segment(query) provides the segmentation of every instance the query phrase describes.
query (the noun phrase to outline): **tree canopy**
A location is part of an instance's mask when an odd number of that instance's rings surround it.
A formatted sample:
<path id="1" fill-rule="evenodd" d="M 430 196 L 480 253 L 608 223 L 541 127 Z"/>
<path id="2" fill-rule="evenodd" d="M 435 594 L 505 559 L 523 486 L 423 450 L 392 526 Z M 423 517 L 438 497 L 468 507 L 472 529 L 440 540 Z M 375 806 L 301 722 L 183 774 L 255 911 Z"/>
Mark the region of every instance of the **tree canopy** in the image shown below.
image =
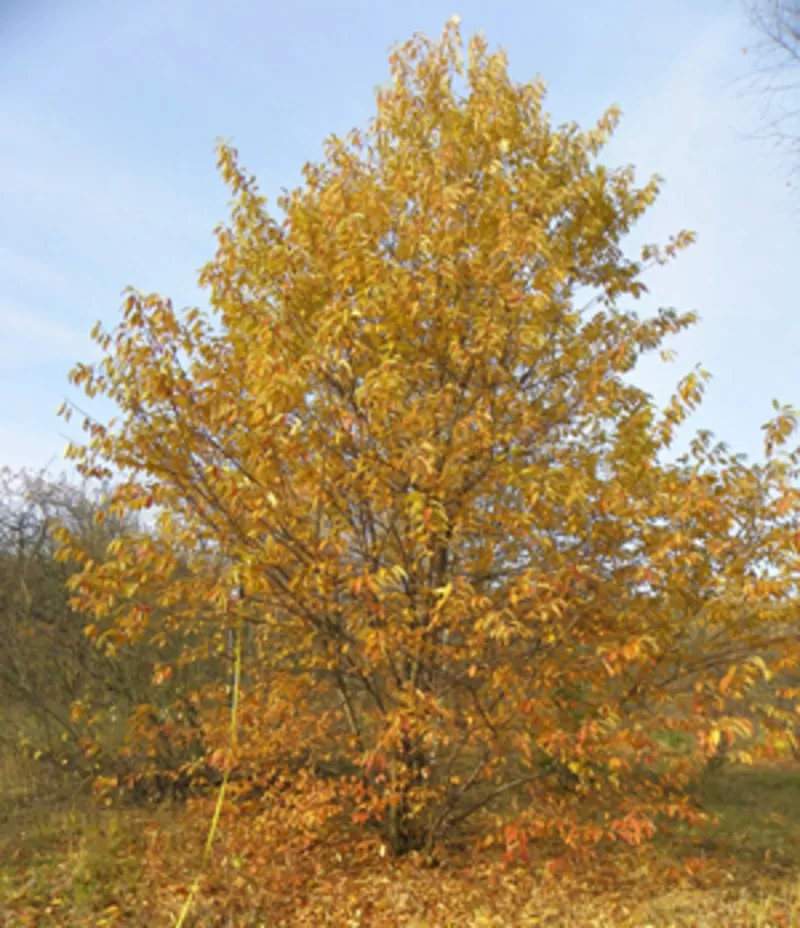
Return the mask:
<path id="1" fill-rule="evenodd" d="M 796 0 L 748 0 L 747 6 L 752 26 L 757 30 L 760 40 L 752 49 L 755 61 L 752 73 L 753 89 L 765 97 L 764 123 L 761 134 L 789 151 L 793 157 L 797 156 L 800 137 L 798 94 L 800 87 L 796 76 L 800 65 L 800 3 Z M 795 163 L 791 170 L 798 170 Z"/>
<path id="2" fill-rule="evenodd" d="M 635 311 L 648 268 L 670 260 L 693 239 L 687 232 L 629 254 L 624 239 L 658 196 L 658 178 L 637 185 L 632 167 L 608 168 L 597 160 L 620 115 L 610 109 L 591 130 L 550 124 L 541 83 L 512 82 L 505 57 L 475 36 L 464 49 L 453 21 L 437 42 L 418 36 L 391 54 L 391 85 L 377 91 L 375 116 L 366 130 L 327 139 L 322 163 L 305 165 L 302 185 L 279 199 L 276 219 L 231 146 L 219 146 L 219 168 L 234 197 L 230 223 L 217 228 L 217 253 L 200 274 L 212 311 L 176 311 L 168 299 L 129 291 L 117 329 L 94 329 L 103 360 L 74 368 L 72 382 L 115 403 L 114 422 L 87 420 L 88 442 L 70 450 L 85 476 L 116 480 L 111 511 L 153 510 L 155 529 L 119 536 L 97 561 L 64 531 L 63 554 L 82 561 L 72 603 L 91 616 L 90 633 L 116 649 L 149 634 L 153 604 L 187 635 L 183 664 L 232 646 L 226 627 L 243 641 L 241 702 L 232 763 L 250 788 L 272 798 L 270 840 L 285 841 L 351 826 L 371 829 L 393 854 L 427 849 L 476 818 L 491 816 L 513 848 L 540 835 L 583 846 L 610 839 L 643 840 L 666 818 L 693 814 L 685 793 L 697 771 L 720 745 L 748 735 L 765 700 L 762 678 L 790 674 L 797 662 L 798 450 L 785 451 L 797 417 L 782 406 L 766 429 L 766 459 L 755 466 L 701 432 L 678 461 L 666 460 L 677 429 L 701 399 L 705 373 L 684 376 L 665 410 L 633 382 L 637 361 L 697 321 L 693 313 Z M 791 712 L 770 704 L 760 730 L 763 749 L 789 745 Z M 227 677 L 206 731 L 210 762 L 221 764 L 229 737 L 224 722 Z M 673 730 L 692 738 L 689 753 L 671 752 L 663 736 Z"/>

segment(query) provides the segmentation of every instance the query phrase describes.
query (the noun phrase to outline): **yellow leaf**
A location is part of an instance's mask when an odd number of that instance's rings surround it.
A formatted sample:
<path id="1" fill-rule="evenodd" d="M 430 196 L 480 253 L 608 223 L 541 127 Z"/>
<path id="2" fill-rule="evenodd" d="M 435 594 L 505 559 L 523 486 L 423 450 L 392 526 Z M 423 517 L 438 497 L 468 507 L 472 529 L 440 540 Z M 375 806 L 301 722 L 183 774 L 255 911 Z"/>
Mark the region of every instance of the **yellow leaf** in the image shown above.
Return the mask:
<path id="1" fill-rule="evenodd" d="M 724 695 L 726 694 L 733 679 L 736 673 L 736 666 L 730 666 L 726 673 L 720 681 L 718 687 L 720 694 Z"/>

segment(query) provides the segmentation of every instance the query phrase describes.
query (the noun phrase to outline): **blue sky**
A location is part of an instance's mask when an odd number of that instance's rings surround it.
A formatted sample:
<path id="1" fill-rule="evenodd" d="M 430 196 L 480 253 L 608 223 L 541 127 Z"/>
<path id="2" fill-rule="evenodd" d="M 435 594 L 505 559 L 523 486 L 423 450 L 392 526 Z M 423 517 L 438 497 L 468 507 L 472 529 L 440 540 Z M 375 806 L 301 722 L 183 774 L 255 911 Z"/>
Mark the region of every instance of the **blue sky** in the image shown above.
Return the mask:
<path id="1" fill-rule="evenodd" d="M 555 121 L 593 122 L 612 102 L 623 107 L 623 122 L 602 160 L 611 165 L 633 162 L 643 178 L 656 171 L 667 180 L 662 198 L 631 240 L 631 247 L 691 227 L 699 243 L 671 267 L 653 272 L 646 310 L 667 304 L 700 312 L 702 324 L 674 343 L 679 358 L 673 365 L 646 364 L 638 380 L 663 401 L 678 378 L 700 361 L 714 374 L 703 408 L 691 421 L 756 457 L 760 452 L 760 425 L 770 416 L 772 398 L 800 405 L 800 321 L 796 275 L 800 228 L 797 199 L 785 188 L 790 169 L 784 157 L 747 136 L 757 128 L 761 102 L 746 94 L 747 60 L 740 51 L 754 40 L 738 0 L 506 2 L 407 0 L 271 3 L 254 0 L 136 0 L 6 1 L 0 11 L 0 465 L 63 469 L 64 428 L 77 439 L 80 429 L 55 417 L 72 363 L 95 356 L 88 334 L 96 318 L 115 325 L 124 286 L 159 292 L 181 305 L 204 302 L 195 285 L 196 270 L 214 253 L 213 226 L 226 218 L 228 196 L 214 168 L 214 138 L 229 136 L 273 203 L 279 189 L 297 184 L 303 162 L 320 158 L 324 136 L 366 124 L 373 112 L 373 89 L 388 78 L 387 49 L 417 31 L 436 37 L 451 14 L 460 14 L 464 36 L 483 29 L 491 45 L 505 47 L 515 79 L 544 78 L 549 86 L 548 107 Z"/>

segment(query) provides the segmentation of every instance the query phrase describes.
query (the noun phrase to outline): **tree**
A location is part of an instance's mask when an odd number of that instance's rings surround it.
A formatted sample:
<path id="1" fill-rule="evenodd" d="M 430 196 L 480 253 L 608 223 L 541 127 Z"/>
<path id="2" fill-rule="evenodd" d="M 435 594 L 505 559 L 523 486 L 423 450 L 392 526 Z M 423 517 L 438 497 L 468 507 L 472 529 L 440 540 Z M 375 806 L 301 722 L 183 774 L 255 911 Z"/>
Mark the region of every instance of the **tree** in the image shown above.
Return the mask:
<path id="1" fill-rule="evenodd" d="M 83 631 L 83 621 L 69 610 L 65 583 L 74 567 L 54 561 L 53 522 L 67 523 L 86 551 L 100 558 L 109 542 L 123 527 L 113 519 L 101 526 L 93 518 L 101 505 L 64 481 L 49 480 L 44 476 L 0 470 L 0 620 L 3 632 L 0 642 L 0 692 L 4 709 L 0 737 L 6 747 L 46 757 L 60 766 L 72 769 L 86 761 L 81 748 L 89 732 L 71 712 L 72 705 L 88 699 L 90 693 L 99 697 L 105 710 L 129 688 L 128 668 L 112 664 L 90 644 Z"/>
<path id="2" fill-rule="evenodd" d="M 768 104 L 765 113 L 765 136 L 796 154 L 800 143 L 800 106 L 797 101 L 800 90 L 800 3 L 796 0 L 749 0 L 748 7 L 751 22 L 761 37 L 761 42 L 753 49 L 757 62 L 754 72 L 756 90 L 767 98 Z"/>
<path id="3" fill-rule="evenodd" d="M 93 494 L 62 479 L 4 469 L 0 471 L 0 704 L 0 748 L 54 764 L 58 770 L 81 775 L 90 783 L 93 776 L 118 777 L 141 793 L 149 787 L 148 774 L 163 776 L 165 766 L 178 769 L 192 755 L 180 746 L 181 728 L 172 704 L 207 679 L 219 676 L 220 664 L 196 664 L 166 677 L 161 665 L 172 667 L 187 636 L 168 633 L 157 609 L 152 612 L 151 628 L 162 640 L 133 644 L 112 657 L 110 648 L 100 648 L 85 635 L 86 616 L 69 609 L 67 584 L 78 565 L 57 558 L 57 526 L 68 530 L 86 556 L 102 561 L 116 539 L 139 527 L 130 517 L 110 515 L 102 493 Z M 153 754 L 150 770 L 129 740 L 122 754 L 118 750 L 125 740 L 126 728 L 140 729 L 146 721 L 156 737 L 170 719 L 172 739 Z M 153 681 L 160 673 L 164 678 L 159 685 Z M 153 739 L 148 739 L 146 749 L 151 749 Z"/>
<path id="4" fill-rule="evenodd" d="M 324 162 L 303 168 L 304 184 L 278 201 L 284 219 L 274 219 L 231 146 L 219 147 L 219 167 L 235 198 L 230 225 L 217 228 L 218 253 L 202 272 L 215 318 L 195 308 L 178 314 L 168 300 L 129 291 L 116 331 L 94 330 L 104 359 L 72 370 L 72 382 L 117 404 L 116 424 L 86 421 L 90 439 L 70 452 L 87 478 L 120 478 L 111 505 L 118 512 L 156 511 L 156 533 L 120 539 L 104 561 L 88 560 L 66 535 L 65 551 L 86 565 L 73 584 L 75 603 L 121 640 L 148 634 L 143 589 L 201 644 L 181 654 L 189 662 L 224 626 L 250 634 L 234 762 L 263 791 L 281 789 L 266 841 L 357 825 L 374 828 L 393 854 L 432 846 L 471 818 L 496 812 L 511 844 L 536 835 L 559 836 L 569 847 L 619 837 L 634 842 L 651 834 L 660 815 L 691 815 L 685 787 L 718 742 L 745 734 L 747 720 L 715 710 L 723 696 L 745 698 L 760 673 L 797 661 L 797 638 L 786 630 L 796 603 L 799 451 L 780 456 L 797 418 L 784 407 L 768 427 L 766 463 L 751 467 L 703 433 L 679 462 L 663 461 L 677 428 L 702 397 L 703 371 L 688 374 L 665 411 L 629 380 L 638 359 L 696 321 L 670 308 L 642 318 L 629 305 L 646 292 L 642 274 L 692 242 L 687 232 L 628 257 L 622 240 L 657 197 L 658 178 L 637 187 L 632 168 L 609 169 L 596 161 L 619 116 L 611 109 L 591 131 L 548 123 L 541 83 L 512 83 L 504 56 L 473 37 L 464 63 L 457 23 L 449 23 L 438 43 L 418 36 L 391 55 L 392 86 L 377 91 L 377 113 L 367 131 L 327 140 Z M 690 756 L 661 752 L 659 733 L 679 727 L 696 737 Z M 209 727 L 211 758 L 220 764 L 228 737 L 222 717 Z M 188 552 L 184 574 L 177 573 L 177 548 Z M 210 572 L 208 550 L 224 565 Z"/>

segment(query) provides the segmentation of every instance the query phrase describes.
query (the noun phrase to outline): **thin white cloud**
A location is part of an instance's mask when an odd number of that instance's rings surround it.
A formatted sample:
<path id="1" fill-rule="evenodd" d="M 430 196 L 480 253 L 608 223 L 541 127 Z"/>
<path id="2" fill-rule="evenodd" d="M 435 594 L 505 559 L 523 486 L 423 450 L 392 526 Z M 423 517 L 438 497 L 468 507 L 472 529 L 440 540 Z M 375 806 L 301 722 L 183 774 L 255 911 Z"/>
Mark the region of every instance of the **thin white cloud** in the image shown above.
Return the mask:
<path id="1" fill-rule="evenodd" d="M 5 368 L 12 367 L 18 368 L 49 361 L 73 359 L 87 354 L 91 344 L 87 333 L 55 320 L 40 312 L 17 306 L 0 305 L 0 360 Z"/>
<path id="2" fill-rule="evenodd" d="M 131 273 L 141 273 L 140 268 L 152 268 L 154 278 L 173 277 L 174 260 L 184 258 L 183 266 L 193 270 L 213 248 L 212 229 L 225 212 L 221 201 L 218 216 L 206 197 L 204 209 L 176 193 L 168 181 L 174 169 L 165 170 L 162 177 L 126 160 L 124 153 L 105 150 L 102 143 L 82 137 L 40 106 L 28 107 L 22 99 L 14 103 L 0 100 L 0 203 L 5 214 L 19 216 L 28 242 L 41 240 L 62 250 L 57 259 L 63 266 L 78 260 L 96 277 L 128 267 Z M 133 280 L 114 281 L 117 292 Z M 33 261 L 31 246 L 26 249 L 22 260 Z M 213 156 L 209 139 L 209 172 L 213 169 Z"/>
<path id="3" fill-rule="evenodd" d="M 770 401 L 775 394 L 789 402 L 800 392 L 793 347 L 800 343 L 800 323 L 790 277 L 800 239 L 777 157 L 743 136 L 743 127 L 757 124 L 754 103 L 738 92 L 735 83 L 741 45 L 741 12 L 731 8 L 686 41 L 674 63 L 655 87 L 651 86 L 626 110 L 626 115 L 607 153 L 609 163 L 634 162 L 642 180 L 653 171 L 663 176 L 666 183 L 659 201 L 637 230 L 633 241 L 661 242 L 684 227 L 697 231 L 698 242 L 669 267 L 655 270 L 648 280 L 652 292 L 645 303 L 647 311 L 666 304 L 700 313 L 700 324 L 674 341 L 679 360 L 672 366 L 646 361 L 636 378 L 663 401 L 684 372 L 701 362 L 714 374 L 706 400 L 686 431 L 708 426 L 736 447 L 756 453 L 760 447 L 759 425 L 770 416 Z"/>
<path id="4" fill-rule="evenodd" d="M 23 428 L 7 427 L 0 425 L 0 447 L 2 451 L 1 467 L 8 467 L 13 471 L 25 469 L 36 469 L 47 468 L 48 472 L 54 475 L 73 472 L 71 463 L 65 460 L 63 454 L 66 444 L 64 438 L 59 436 L 57 428 L 53 428 L 51 433 L 41 427 L 27 429 Z"/>
<path id="5" fill-rule="evenodd" d="M 0 243 L 0 277 L 6 281 L 22 282 L 27 286 L 46 290 L 51 293 L 73 297 L 78 297 L 77 285 L 75 281 L 51 264 L 36 257 Z"/>

